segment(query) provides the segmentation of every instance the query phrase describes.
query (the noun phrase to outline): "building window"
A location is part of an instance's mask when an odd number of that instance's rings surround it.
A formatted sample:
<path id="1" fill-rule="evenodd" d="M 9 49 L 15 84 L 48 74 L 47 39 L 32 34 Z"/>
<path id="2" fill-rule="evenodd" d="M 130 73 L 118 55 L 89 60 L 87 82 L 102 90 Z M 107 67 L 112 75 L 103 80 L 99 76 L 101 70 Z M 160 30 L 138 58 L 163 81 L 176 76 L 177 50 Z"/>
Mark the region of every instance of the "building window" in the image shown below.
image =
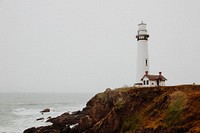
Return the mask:
<path id="1" fill-rule="evenodd" d="M 149 85 L 149 80 L 147 80 L 147 85 Z"/>
<path id="2" fill-rule="evenodd" d="M 146 82 L 145 83 L 145 79 L 143 82 L 144 86 Z"/>
<path id="3" fill-rule="evenodd" d="M 147 67 L 148 65 L 148 60 L 146 58 L 145 63 Z"/>

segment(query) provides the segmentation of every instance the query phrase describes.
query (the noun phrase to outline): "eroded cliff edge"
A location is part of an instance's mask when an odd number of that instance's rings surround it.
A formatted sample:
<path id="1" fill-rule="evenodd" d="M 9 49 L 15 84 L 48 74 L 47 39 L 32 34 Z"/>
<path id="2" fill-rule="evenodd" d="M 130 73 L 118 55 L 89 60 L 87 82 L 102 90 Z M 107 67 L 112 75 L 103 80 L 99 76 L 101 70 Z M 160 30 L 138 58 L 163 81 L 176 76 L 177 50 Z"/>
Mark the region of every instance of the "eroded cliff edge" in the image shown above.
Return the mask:
<path id="1" fill-rule="evenodd" d="M 200 132 L 200 85 L 182 85 L 180 86 L 156 87 L 150 87 L 136 88 L 134 87 L 120 88 L 113 90 L 108 89 L 104 92 L 96 95 L 90 100 L 87 103 L 86 107 L 81 111 L 73 112 L 72 114 L 64 113 L 63 115 L 53 118 L 47 121 L 54 123 L 50 126 L 34 128 L 30 128 L 24 131 L 24 133 L 127 133 L 138 132 L 142 133 L 157 132 L 167 133 L 180 132 Z"/>

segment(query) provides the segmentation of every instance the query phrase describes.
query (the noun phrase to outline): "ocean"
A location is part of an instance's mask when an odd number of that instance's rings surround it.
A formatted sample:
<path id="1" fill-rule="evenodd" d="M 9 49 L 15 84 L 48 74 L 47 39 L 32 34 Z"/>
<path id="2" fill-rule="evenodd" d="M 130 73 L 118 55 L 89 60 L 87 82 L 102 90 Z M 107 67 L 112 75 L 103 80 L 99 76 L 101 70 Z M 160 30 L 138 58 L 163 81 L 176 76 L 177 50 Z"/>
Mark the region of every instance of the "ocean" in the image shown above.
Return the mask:
<path id="1" fill-rule="evenodd" d="M 87 102 L 94 94 L 86 93 L 0 93 L 0 133 L 21 133 L 26 129 L 31 127 L 35 127 L 47 125 L 48 125 L 52 124 L 44 122 L 46 121 L 48 117 L 55 117 L 60 115 L 65 112 L 74 112 L 72 111 L 82 110 L 83 107 L 85 107 Z M 47 108 L 51 109 L 50 110 L 50 112 L 42 114 L 39 112 Z M 38 118 L 44 118 L 44 120 L 41 120 L 37 121 Z"/>

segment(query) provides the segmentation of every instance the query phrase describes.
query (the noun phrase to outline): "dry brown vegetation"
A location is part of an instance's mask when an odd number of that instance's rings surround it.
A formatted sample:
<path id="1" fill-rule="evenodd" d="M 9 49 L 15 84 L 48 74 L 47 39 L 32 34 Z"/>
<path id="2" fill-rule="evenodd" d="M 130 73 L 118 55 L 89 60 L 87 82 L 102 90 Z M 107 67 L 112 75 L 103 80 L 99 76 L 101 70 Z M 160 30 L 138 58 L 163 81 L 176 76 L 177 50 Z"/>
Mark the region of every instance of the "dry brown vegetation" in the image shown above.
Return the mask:
<path id="1" fill-rule="evenodd" d="M 132 103 L 127 102 L 124 104 L 130 104 L 135 109 L 133 110 L 126 111 L 128 115 L 124 117 L 123 123 L 121 127 L 121 132 L 125 132 L 150 131 L 154 132 L 158 131 L 173 132 L 200 132 L 200 86 L 196 85 L 185 85 L 181 86 L 161 87 L 140 88 L 130 91 L 130 93 L 134 94 L 134 97 L 137 97 L 136 101 L 140 102 L 141 99 L 143 99 L 143 103 L 141 105 L 142 109 L 138 108 L 136 103 L 132 102 Z M 141 91 L 144 93 L 137 93 Z M 147 101 L 151 99 L 151 102 Z"/>

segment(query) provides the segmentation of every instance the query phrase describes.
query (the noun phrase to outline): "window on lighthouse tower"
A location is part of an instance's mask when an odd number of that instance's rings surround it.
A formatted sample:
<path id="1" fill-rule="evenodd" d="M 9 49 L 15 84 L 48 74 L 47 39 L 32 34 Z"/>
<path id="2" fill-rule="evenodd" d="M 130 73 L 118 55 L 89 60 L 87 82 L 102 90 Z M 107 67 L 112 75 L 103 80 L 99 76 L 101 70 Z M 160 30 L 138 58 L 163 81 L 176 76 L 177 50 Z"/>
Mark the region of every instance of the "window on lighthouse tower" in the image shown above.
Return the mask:
<path id="1" fill-rule="evenodd" d="M 146 58 L 145 63 L 147 67 L 148 65 L 148 60 Z"/>

